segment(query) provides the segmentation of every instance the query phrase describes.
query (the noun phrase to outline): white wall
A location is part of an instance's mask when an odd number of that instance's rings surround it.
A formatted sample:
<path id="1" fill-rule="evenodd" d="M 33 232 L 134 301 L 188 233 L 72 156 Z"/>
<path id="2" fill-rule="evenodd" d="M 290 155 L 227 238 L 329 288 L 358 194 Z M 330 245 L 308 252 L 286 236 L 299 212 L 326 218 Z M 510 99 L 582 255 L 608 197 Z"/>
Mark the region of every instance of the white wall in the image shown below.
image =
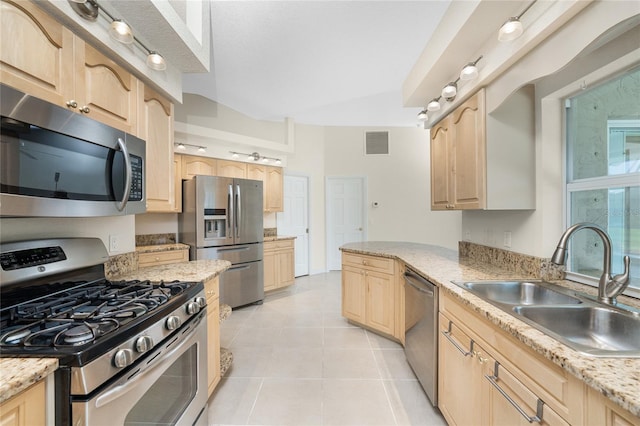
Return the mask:
<path id="1" fill-rule="evenodd" d="M 122 216 L 89 218 L 2 218 L 0 222 L 0 241 L 4 242 L 35 239 L 70 237 L 96 237 L 102 240 L 110 255 L 131 252 L 135 250 L 135 220 L 133 215 Z M 110 250 L 109 236 L 115 236 L 118 240 L 118 250 Z"/>
<path id="2" fill-rule="evenodd" d="M 383 240 L 418 242 L 432 244 L 457 249 L 457 243 L 461 239 L 460 212 L 438 211 L 430 211 L 430 179 L 429 132 L 420 128 L 389 128 L 329 127 L 325 128 L 325 176 L 367 176 L 367 191 L 368 241 Z M 378 130 L 389 130 L 389 155 L 364 156 L 364 132 Z M 370 205 L 374 202 L 378 202 L 380 207 L 374 208 Z"/>

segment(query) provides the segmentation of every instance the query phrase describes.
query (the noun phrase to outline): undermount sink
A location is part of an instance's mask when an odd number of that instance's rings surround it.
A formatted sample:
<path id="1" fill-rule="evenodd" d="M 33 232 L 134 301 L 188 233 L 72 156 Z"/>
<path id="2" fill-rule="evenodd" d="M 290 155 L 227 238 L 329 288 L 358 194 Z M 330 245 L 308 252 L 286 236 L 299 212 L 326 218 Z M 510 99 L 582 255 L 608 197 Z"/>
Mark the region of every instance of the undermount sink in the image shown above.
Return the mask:
<path id="1" fill-rule="evenodd" d="M 548 282 L 532 280 L 506 280 L 504 281 L 485 281 L 453 282 L 457 285 L 570 347 L 575 350 L 587 355 L 605 357 L 640 358 L 640 314 L 618 307 L 606 305 L 586 296 Z"/>
<path id="2" fill-rule="evenodd" d="M 594 355 L 625 357 L 640 357 L 640 317 L 638 317 L 602 306 L 574 306 L 519 306 L 512 308 L 515 313 L 544 328 L 561 341 L 581 352 Z"/>
<path id="3" fill-rule="evenodd" d="M 551 284 L 537 281 L 478 281 L 474 282 L 467 282 L 461 283 L 461 286 L 480 297 L 500 304 L 515 305 L 535 305 L 568 304 L 579 304 L 583 302 L 580 299 L 560 292 L 551 288 Z"/>

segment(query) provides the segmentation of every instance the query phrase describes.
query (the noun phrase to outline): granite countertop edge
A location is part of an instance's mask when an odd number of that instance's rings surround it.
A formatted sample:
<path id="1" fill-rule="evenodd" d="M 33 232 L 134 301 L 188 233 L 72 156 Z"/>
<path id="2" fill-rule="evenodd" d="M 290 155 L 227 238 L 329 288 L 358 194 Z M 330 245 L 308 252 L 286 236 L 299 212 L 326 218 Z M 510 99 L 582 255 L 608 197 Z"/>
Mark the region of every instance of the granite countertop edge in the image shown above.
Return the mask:
<path id="1" fill-rule="evenodd" d="M 475 296 L 451 282 L 490 279 L 531 279 L 536 277 L 526 276 L 519 276 L 508 270 L 460 257 L 456 250 L 419 243 L 387 242 L 347 243 L 340 248 L 343 252 L 378 256 L 398 259 L 470 308 L 544 357 L 583 381 L 588 385 L 636 416 L 640 416 L 640 359 L 592 357 L 581 354 L 547 335 Z M 566 280 L 553 282 L 571 288 L 575 283 Z"/>
<path id="2" fill-rule="evenodd" d="M 149 280 L 153 282 L 168 281 L 190 281 L 203 282 L 214 278 L 231 267 L 231 262 L 224 260 L 214 259 L 212 260 L 198 260 L 161 265 L 142 268 L 126 274 L 111 276 L 112 281 L 125 280 Z"/>
<path id="3" fill-rule="evenodd" d="M 189 245 L 181 243 L 174 243 L 170 244 L 162 244 L 154 245 L 136 246 L 135 251 L 139 253 L 146 253 L 168 251 L 187 250 L 191 247 Z"/>
<path id="4" fill-rule="evenodd" d="M 58 359 L 54 358 L 0 358 L 0 403 L 3 403 L 38 382 L 44 379 L 58 369 Z"/>
<path id="5" fill-rule="evenodd" d="M 298 238 L 294 236 L 271 236 L 269 237 L 264 237 L 263 242 L 281 241 L 286 240 L 292 240 Z"/>

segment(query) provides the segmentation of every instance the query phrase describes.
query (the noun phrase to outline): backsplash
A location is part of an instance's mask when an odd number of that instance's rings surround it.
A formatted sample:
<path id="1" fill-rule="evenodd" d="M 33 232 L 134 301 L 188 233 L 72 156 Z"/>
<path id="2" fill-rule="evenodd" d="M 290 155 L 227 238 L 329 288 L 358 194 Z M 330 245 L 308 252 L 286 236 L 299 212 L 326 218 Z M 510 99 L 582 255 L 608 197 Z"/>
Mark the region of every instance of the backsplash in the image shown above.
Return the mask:
<path id="1" fill-rule="evenodd" d="M 514 273 L 532 275 L 542 279 L 552 281 L 564 279 L 564 266 L 556 265 L 550 262 L 550 259 L 536 257 L 487 246 L 465 241 L 459 241 L 458 248 L 460 257 L 468 257 L 478 261 L 486 263 L 513 271 Z"/>
<path id="2" fill-rule="evenodd" d="M 168 244 L 175 244 L 177 241 L 176 234 L 168 233 L 163 234 L 155 234 L 135 235 L 135 243 L 136 247 L 143 246 L 153 245 Z"/>
<path id="3" fill-rule="evenodd" d="M 130 252 L 127 253 L 111 256 L 108 261 L 104 264 L 106 278 L 110 279 L 115 276 L 137 271 L 138 267 L 138 252 Z"/>
<path id="4" fill-rule="evenodd" d="M 264 228 L 264 237 L 276 237 L 277 235 L 277 228 Z"/>

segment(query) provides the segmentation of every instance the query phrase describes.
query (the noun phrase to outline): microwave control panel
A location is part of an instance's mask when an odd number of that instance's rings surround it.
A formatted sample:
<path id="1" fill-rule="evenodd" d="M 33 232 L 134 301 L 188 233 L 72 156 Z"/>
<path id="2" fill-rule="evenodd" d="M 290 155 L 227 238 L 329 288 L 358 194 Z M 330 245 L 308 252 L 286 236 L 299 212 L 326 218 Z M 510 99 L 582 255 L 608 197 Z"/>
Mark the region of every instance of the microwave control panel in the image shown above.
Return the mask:
<path id="1" fill-rule="evenodd" d="M 130 192 L 129 197 L 129 201 L 138 201 L 142 200 L 143 196 L 143 161 L 141 157 L 130 154 L 132 176 Z"/>

